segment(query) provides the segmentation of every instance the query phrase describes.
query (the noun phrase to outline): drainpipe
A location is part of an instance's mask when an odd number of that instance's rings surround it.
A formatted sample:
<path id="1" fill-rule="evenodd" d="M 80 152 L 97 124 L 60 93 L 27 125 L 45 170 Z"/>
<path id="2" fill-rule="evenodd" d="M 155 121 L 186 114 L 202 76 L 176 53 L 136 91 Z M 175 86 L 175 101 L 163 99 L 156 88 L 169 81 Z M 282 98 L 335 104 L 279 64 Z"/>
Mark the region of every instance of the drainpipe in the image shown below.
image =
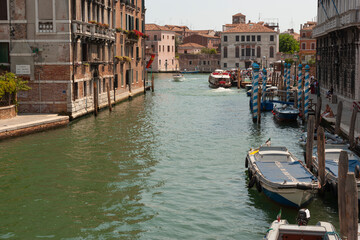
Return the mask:
<path id="1" fill-rule="evenodd" d="M 116 46 L 117 38 L 117 34 L 115 30 L 115 43 L 113 49 L 113 69 L 114 83 L 115 83 L 116 67 L 115 58 L 117 51 L 117 44 Z M 112 1 L 113 18 L 112 21 L 112 28 L 115 29 L 116 27 L 116 5 L 118 2 L 118 0 L 114 0 L 116 1 Z M 115 103 L 116 101 L 116 95 L 115 84 L 113 84 L 113 91 L 114 97 L 113 95 L 114 101 Z"/>

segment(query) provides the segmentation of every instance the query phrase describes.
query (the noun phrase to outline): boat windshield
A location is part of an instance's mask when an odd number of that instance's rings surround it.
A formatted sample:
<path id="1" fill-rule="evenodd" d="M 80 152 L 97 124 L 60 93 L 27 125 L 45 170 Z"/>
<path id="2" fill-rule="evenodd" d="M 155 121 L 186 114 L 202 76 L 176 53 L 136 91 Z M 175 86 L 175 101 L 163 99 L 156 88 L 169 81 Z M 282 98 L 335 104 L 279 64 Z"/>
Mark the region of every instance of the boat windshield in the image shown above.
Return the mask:
<path id="1" fill-rule="evenodd" d="M 272 162 L 276 161 L 281 162 L 290 162 L 291 160 L 290 155 L 288 152 L 272 151 L 260 151 L 258 154 L 258 161 L 265 162 Z"/>

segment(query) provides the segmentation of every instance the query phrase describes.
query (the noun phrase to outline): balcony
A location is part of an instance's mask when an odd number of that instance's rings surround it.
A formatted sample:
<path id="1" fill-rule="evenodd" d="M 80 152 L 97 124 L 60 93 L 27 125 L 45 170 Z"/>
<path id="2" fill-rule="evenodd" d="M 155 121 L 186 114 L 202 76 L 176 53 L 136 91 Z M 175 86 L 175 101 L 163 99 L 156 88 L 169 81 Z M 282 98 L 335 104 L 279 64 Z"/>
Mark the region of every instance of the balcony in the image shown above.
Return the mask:
<path id="1" fill-rule="evenodd" d="M 75 36 L 80 38 L 85 37 L 91 38 L 93 40 L 102 40 L 115 42 L 115 30 L 104 26 L 101 26 L 96 24 L 83 22 L 79 21 L 73 21 L 72 24 L 72 32 Z"/>

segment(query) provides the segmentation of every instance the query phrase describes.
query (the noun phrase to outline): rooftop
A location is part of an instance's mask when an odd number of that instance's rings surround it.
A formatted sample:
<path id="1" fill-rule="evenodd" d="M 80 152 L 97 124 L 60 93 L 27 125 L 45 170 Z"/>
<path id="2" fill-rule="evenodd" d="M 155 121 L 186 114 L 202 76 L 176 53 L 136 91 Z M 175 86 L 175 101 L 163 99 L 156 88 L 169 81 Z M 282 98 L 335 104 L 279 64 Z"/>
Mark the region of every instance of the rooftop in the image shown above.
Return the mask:
<path id="1" fill-rule="evenodd" d="M 276 33 L 276 31 L 272 30 L 271 29 L 260 24 L 254 23 L 249 23 L 245 24 L 232 24 L 235 27 L 222 32 L 225 33 L 251 33 L 256 32 L 261 33 L 265 32 L 270 33 Z M 229 24 L 225 25 L 227 26 L 231 24 Z"/>
<path id="2" fill-rule="evenodd" d="M 164 26 L 160 26 L 156 24 L 145 24 L 145 30 L 148 31 L 160 31 L 158 30 L 167 31 L 173 31 L 169 28 Z"/>

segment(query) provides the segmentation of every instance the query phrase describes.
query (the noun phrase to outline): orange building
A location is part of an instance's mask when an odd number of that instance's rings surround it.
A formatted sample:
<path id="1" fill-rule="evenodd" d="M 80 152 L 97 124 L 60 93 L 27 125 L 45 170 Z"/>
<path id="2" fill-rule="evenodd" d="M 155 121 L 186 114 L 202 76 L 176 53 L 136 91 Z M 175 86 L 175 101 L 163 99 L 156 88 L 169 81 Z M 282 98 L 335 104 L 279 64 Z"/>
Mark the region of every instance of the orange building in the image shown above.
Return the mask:
<path id="1" fill-rule="evenodd" d="M 307 63 L 311 59 L 315 60 L 316 50 L 316 39 L 312 37 L 313 28 L 316 26 L 316 22 L 313 22 L 309 21 L 303 25 L 300 26 L 300 48 L 299 55 L 300 59 L 303 63 Z"/>

